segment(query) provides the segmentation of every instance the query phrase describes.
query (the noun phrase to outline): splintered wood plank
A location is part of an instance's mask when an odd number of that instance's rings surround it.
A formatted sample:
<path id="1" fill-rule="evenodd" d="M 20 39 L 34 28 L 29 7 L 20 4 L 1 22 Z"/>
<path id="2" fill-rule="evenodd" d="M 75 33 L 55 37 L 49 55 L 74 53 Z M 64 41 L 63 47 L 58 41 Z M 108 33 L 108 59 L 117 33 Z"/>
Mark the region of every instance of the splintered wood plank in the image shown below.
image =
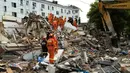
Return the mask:
<path id="1" fill-rule="evenodd" d="M 6 68 L 7 73 L 13 73 L 12 69 L 10 68 Z"/>

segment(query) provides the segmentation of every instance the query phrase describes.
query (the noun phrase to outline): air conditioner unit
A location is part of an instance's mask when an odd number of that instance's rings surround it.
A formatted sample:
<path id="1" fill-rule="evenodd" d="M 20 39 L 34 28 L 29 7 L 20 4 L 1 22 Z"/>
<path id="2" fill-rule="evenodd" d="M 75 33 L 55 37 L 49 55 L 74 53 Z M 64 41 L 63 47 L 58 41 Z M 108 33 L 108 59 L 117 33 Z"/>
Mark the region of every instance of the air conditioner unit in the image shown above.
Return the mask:
<path id="1" fill-rule="evenodd" d="M 35 7 L 32 8 L 35 9 Z"/>
<path id="2" fill-rule="evenodd" d="M 42 7 L 41 10 L 42 11 L 43 11 Z"/>

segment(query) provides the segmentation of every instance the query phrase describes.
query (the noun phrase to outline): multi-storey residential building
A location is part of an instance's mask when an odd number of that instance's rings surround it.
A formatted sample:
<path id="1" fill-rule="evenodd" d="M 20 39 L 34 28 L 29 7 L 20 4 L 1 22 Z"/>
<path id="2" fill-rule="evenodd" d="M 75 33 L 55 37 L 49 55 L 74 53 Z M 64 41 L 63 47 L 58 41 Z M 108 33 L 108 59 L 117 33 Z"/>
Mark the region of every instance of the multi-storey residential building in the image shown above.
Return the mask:
<path id="1" fill-rule="evenodd" d="M 31 12 L 33 12 L 44 17 L 48 16 L 49 13 L 51 13 L 58 17 L 62 16 L 67 18 L 69 17 L 78 18 L 79 16 L 79 8 L 78 8 L 74 6 L 64 6 L 57 3 L 57 1 L 49 2 L 51 1 L 41 0 L 0 0 L 0 17 L 4 16 L 2 15 L 9 16 L 13 16 L 19 19 L 24 18 L 22 17 L 26 16 Z"/>

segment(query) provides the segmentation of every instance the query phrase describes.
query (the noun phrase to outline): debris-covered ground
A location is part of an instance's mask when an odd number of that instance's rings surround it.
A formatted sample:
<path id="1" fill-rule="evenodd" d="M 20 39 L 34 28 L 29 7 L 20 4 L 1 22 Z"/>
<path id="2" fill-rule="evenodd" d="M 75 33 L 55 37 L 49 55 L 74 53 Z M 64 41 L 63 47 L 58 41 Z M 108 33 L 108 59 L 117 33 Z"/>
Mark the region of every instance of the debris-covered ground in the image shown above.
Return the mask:
<path id="1" fill-rule="evenodd" d="M 26 31 L 20 31 L 16 29 L 14 30 L 16 30 L 13 35 L 6 34 L 4 35 L 0 35 L 7 41 L 5 42 L 1 42 L 0 55 L 0 73 L 80 73 L 78 72 L 85 73 L 130 73 L 130 62 L 129 58 L 130 58 L 129 46 L 128 41 L 122 37 L 120 41 L 119 48 L 116 48 L 112 46 L 111 37 L 106 33 L 102 31 L 97 30 L 93 30 L 89 31 L 82 28 L 84 27 L 78 27 L 77 30 L 73 30 L 73 28 L 65 26 L 64 30 L 60 32 L 55 32 L 59 42 L 59 52 L 60 52 L 57 56 L 54 64 L 53 65 L 46 62 L 46 59 L 42 60 L 43 59 L 38 57 L 41 53 L 41 48 L 39 40 L 38 39 L 42 36 L 47 34 L 44 33 L 50 31 L 50 26 L 47 21 L 43 18 L 39 16 L 31 14 L 30 14 L 29 18 L 24 18 L 24 25 Z M 4 36 L 10 37 L 10 39 L 8 39 Z M 25 35 L 30 34 L 27 36 Z"/>

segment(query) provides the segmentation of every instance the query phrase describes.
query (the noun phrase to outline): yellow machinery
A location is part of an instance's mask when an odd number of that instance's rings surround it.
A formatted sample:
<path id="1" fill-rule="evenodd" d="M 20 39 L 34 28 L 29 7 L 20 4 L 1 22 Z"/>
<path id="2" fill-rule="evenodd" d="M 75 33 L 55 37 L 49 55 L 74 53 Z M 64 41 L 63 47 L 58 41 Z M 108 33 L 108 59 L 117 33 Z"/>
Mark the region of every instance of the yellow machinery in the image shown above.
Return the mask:
<path id="1" fill-rule="evenodd" d="M 117 0 L 118 2 L 119 3 L 112 4 L 108 4 L 104 3 L 100 0 L 99 1 L 99 5 L 98 3 L 99 10 L 102 15 L 102 20 L 105 31 L 106 31 L 106 25 L 108 29 L 111 33 L 112 31 L 113 36 L 114 35 L 116 34 L 113 26 L 109 12 L 108 13 L 107 9 L 130 9 L 130 0 Z"/>

